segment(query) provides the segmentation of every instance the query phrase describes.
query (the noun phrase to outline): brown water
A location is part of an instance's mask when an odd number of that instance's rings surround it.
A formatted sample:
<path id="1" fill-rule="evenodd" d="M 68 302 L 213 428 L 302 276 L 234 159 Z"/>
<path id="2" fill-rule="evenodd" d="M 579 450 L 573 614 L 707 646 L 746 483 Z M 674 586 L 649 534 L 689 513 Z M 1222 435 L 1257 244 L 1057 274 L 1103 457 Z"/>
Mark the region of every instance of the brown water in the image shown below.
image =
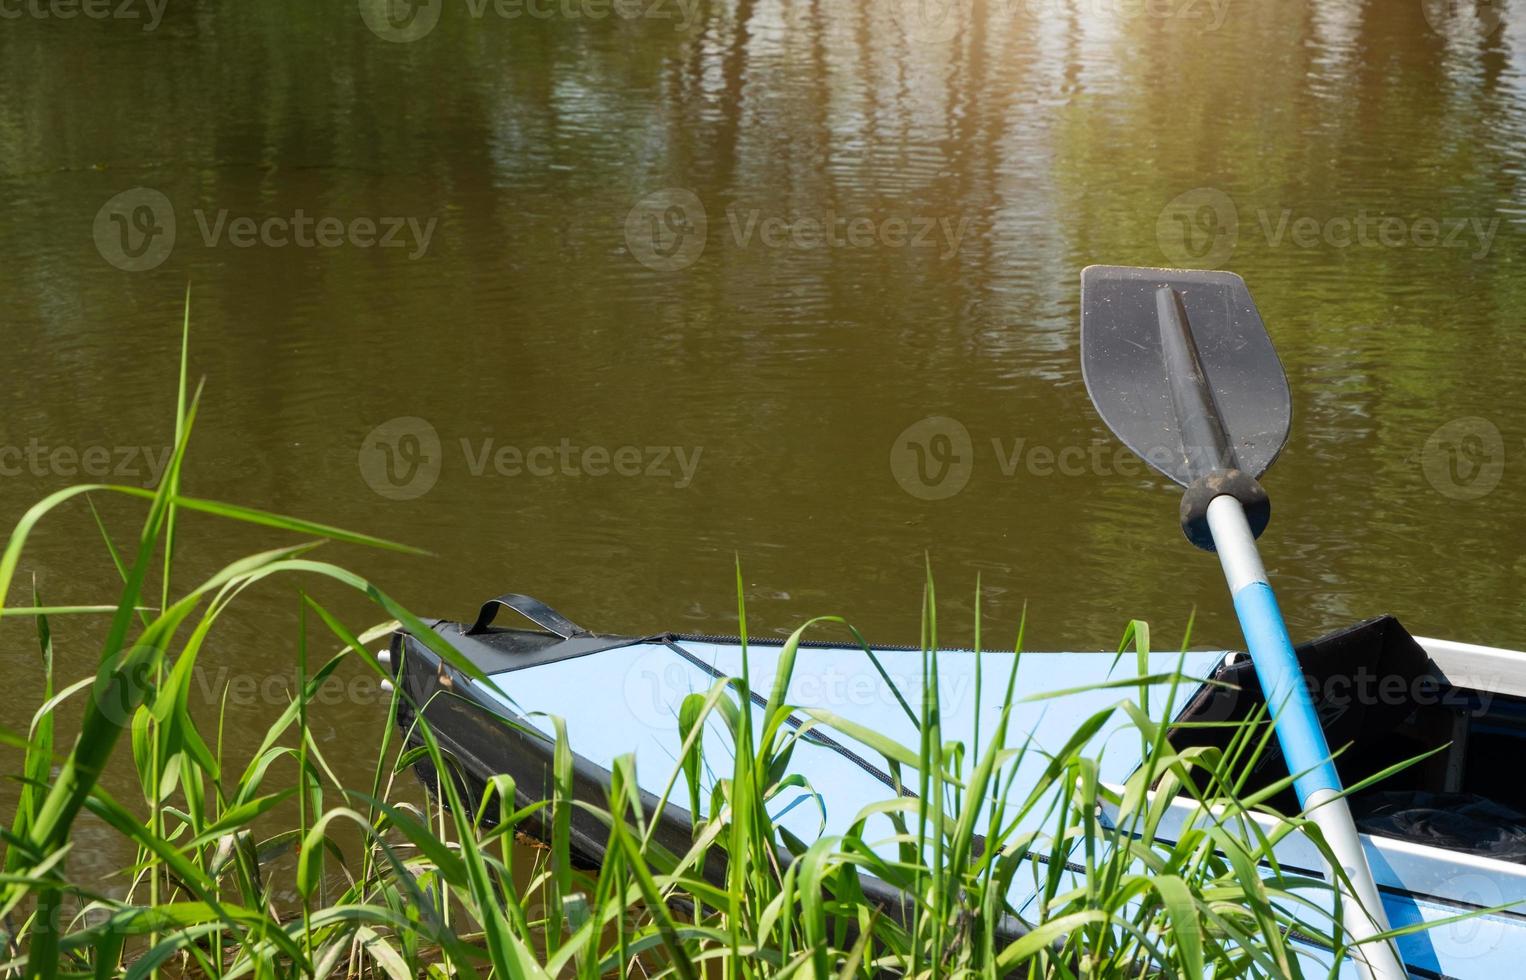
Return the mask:
<path id="1" fill-rule="evenodd" d="M 946 642 L 965 643 L 977 574 L 991 630 L 1008 637 L 1027 602 L 1030 648 L 1104 648 L 1137 616 L 1175 644 L 1195 606 L 1199 644 L 1239 641 L 1215 562 L 1180 537 L 1174 490 L 1124 460 L 1088 404 L 1078 365 L 1078 272 L 1089 262 L 1230 267 L 1247 278 L 1285 363 L 1296 401 L 1292 441 L 1266 481 L 1277 511 L 1263 551 L 1297 637 L 1391 610 L 1418 632 L 1521 645 L 1525 474 L 1526 17 L 1521 6 L 1385 0 L 1299 4 L 1025 0 L 662 4 L 634 18 L 589 2 L 421 4 L 412 20 L 353 3 L 133 3 L 138 19 L 59 18 L 44 4 L 0 20 L 0 315 L 8 350 L 0 427 L 0 499 L 8 521 L 87 462 L 142 484 L 170 437 L 181 303 L 190 283 L 194 374 L 207 380 L 186 480 L 189 492 L 309 517 L 429 547 L 428 559 L 335 550 L 419 611 L 461 618 L 497 591 L 529 591 L 598 630 L 734 630 L 734 557 L 740 555 L 753 627 L 784 631 L 811 614 L 843 612 L 879 641 L 915 641 L 925 555 L 939 579 Z M 236 746 L 263 732 L 291 670 L 296 600 L 291 588 L 263 588 L 216 635 L 205 692 L 240 676 L 256 689 L 229 711 Z M 110 601 L 116 579 L 85 509 L 50 519 L 21 566 L 52 603 Z M 202 520 L 189 524 L 177 565 L 185 583 L 280 537 Z M 321 715 L 339 763 L 374 743 L 378 712 L 362 684 Z M 11 624 L 0 678 L 13 692 L 36 689 L 29 625 Z M 94 663 L 83 625 L 62 626 L 60 669 L 72 678 Z M 133 532 L 138 512 L 113 502 L 104 511 L 119 539 Z"/>

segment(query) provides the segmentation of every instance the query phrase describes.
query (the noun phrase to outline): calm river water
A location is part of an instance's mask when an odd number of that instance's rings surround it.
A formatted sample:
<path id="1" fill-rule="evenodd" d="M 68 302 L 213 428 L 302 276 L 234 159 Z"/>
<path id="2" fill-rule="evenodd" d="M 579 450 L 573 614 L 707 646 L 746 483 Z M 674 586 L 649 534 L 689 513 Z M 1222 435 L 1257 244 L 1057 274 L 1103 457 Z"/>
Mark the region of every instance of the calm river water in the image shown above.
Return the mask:
<path id="1" fill-rule="evenodd" d="M 1296 637 L 1390 610 L 1416 631 L 1502 645 L 1525 643 L 1526 359 L 1526 7 L 1390 0 L 1302 3 L 1101 0 L 660 2 L 434 0 L 420 5 L 131 1 L 100 18 L 39 4 L 0 7 L 0 310 L 8 356 L 0 402 L 0 508 L 9 523 L 39 496 L 100 471 L 124 483 L 151 483 L 170 439 L 182 303 L 190 285 L 193 376 L 206 382 L 185 482 L 188 492 L 307 517 L 428 547 L 425 559 L 331 548 L 420 612 L 461 618 L 498 591 L 529 591 L 595 630 L 734 631 L 738 556 L 753 628 L 784 632 L 811 614 L 844 613 L 878 641 L 915 643 L 925 560 L 938 578 L 945 642 L 966 644 L 977 575 L 990 636 L 1010 637 L 1026 602 L 1031 648 L 1108 648 L 1132 616 L 1151 620 L 1159 644 L 1175 644 L 1196 608 L 1195 644 L 1239 642 L 1215 560 L 1187 545 L 1176 524 L 1177 492 L 1124 457 L 1089 405 L 1078 366 L 1078 272 L 1090 262 L 1227 267 L 1246 276 L 1285 363 L 1296 406 L 1291 442 L 1266 481 L 1276 512 L 1263 549 Z M 244 679 L 227 721 L 230 751 L 253 747 L 292 674 L 296 599 L 290 586 L 255 589 L 215 635 L 199 697 Z M 86 508 L 51 517 L 25 553 L 18 583 L 53 603 L 113 601 L 117 578 Z M 377 700 L 355 672 L 318 719 L 340 765 L 363 766 L 379 731 Z M 187 517 L 176 573 L 185 585 L 236 556 L 287 540 L 264 530 Z M 30 624 L 11 623 L 0 668 L 21 728 L 39 685 Z M 69 680 L 94 667 L 93 625 L 59 623 L 60 671 Z M 124 541 L 141 518 L 133 505 L 102 501 L 107 526 Z M 367 622 L 364 605 L 319 588 L 353 622 Z"/>

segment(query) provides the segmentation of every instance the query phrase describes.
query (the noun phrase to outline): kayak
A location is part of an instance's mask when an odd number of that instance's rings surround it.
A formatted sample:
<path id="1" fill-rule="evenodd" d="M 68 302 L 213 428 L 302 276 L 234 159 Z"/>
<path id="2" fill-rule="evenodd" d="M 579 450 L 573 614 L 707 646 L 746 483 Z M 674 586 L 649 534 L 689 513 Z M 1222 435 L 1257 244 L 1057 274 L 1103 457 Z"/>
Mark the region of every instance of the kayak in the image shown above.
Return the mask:
<path id="1" fill-rule="evenodd" d="M 1430 749 L 1440 750 L 1424 762 L 1351 795 L 1351 809 L 1390 924 L 1397 929 L 1526 901 L 1526 783 L 1518 775 L 1526 741 L 1526 653 L 1412 636 L 1391 615 L 1364 621 L 1301 645 L 1295 651 L 1324 731 L 1347 786 Z M 415 718 L 426 718 L 443 752 L 460 769 L 469 798 L 497 773 L 513 775 L 521 805 L 550 797 L 552 753 L 559 717 L 572 752 L 574 796 L 604 807 L 615 759 L 630 754 L 648 807 L 665 794 L 681 750 L 679 711 L 686 697 L 711 691 L 719 679 L 748 675 L 752 691 L 770 691 L 785 640 L 678 634 L 620 635 L 588 631 L 531 597 L 510 593 L 487 602 L 474 622 L 425 620 L 434 633 L 487 677 L 487 684 L 446 663 L 417 636 L 400 629 L 383 655 L 399 692 L 399 725 L 416 742 Z M 789 766 L 815 788 L 773 801 L 775 824 L 805 843 L 847 830 L 865 807 L 907 793 L 880 752 L 842 729 L 862 728 L 916 747 L 927 657 L 920 648 L 873 647 L 873 657 L 850 642 L 802 641 L 788 681 L 789 725 L 810 729 L 797 744 Z M 1264 706 L 1256 675 L 1243 652 L 1213 650 L 1147 654 L 1022 652 L 1006 742 L 1039 749 L 1022 755 L 1014 786 L 1038 780 L 1046 751 L 1059 750 L 1083 719 L 1129 696 L 1165 709 L 1173 747 L 1215 744 L 1229 729 L 1204 723 L 1244 720 Z M 1526 908 L 1489 912 L 1402 936 L 1396 944 L 1409 975 L 1423 977 L 1513 976 L 1526 945 Z M 996 730 L 1015 653 L 938 650 L 935 675 L 943 739 L 973 746 Z M 1121 715 L 1093 738 L 1102 782 L 1121 785 L 1141 763 L 1139 739 Z M 602 860 L 607 829 L 580 809 L 573 817 L 572 854 L 592 867 Z M 1277 863 L 1318 877 L 1321 857 L 1308 839 L 1294 833 L 1277 844 Z M 679 854 L 690 845 L 690 814 L 669 801 L 653 837 Z M 1310 966 L 1356 977 L 1355 966 L 1314 941 L 1291 937 Z M 1016 929 L 1033 918 L 1035 882 L 1016 875 L 1007 902 Z M 1252 775 L 1252 784 L 1269 785 L 1288 774 L 1279 749 L 1271 743 Z M 1185 796 L 1173 801 L 1157 838 L 1170 841 L 1197 804 Z M 705 758 L 727 758 L 730 738 L 705 728 Z M 532 628 L 506 628 L 493 622 L 502 608 L 524 615 Z M 810 708 L 844 720 L 842 727 L 807 725 Z M 888 906 L 897 901 L 893 889 L 870 883 L 865 892 Z M 1290 793 L 1271 802 L 1280 813 L 1298 812 Z M 891 837 L 888 818 L 882 827 L 864 831 L 865 841 Z M 419 764 L 427 786 L 436 778 L 426 761 Z M 1150 680 L 1176 674 L 1192 683 Z M 705 772 L 705 791 L 718 776 Z"/>

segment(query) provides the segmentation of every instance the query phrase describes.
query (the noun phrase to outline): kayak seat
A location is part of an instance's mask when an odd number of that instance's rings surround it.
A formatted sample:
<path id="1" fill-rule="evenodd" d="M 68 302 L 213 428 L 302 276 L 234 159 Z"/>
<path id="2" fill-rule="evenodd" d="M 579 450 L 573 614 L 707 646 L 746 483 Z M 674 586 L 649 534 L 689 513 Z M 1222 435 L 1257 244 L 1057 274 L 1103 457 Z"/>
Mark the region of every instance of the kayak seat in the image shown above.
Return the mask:
<path id="1" fill-rule="evenodd" d="M 1517 863 L 1526 864 L 1526 815 L 1487 797 L 1471 793 L 1436 793 L 1424 790 L 1394 790 L 1363 793 L 1351 801 L 1354 819 L 1362 832 L 1396 838 L 1445 849 Z"/>

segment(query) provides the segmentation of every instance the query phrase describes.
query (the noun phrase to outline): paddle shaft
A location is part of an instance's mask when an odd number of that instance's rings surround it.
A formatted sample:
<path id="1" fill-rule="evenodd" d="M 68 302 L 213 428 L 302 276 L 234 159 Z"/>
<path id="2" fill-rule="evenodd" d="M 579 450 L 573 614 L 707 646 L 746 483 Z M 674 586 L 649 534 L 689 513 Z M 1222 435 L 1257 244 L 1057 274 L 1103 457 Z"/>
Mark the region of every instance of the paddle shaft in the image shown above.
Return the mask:
<path id="1" fill-rule="evenodd" d="M 1325 869 L 1342 894 L 1342 922 L 1356 965 L 1367 980 L 1404 980 L 1407 975 L 1390 941 L 1371 941 L 1389 927 L 1319 720 L 1254 541 L 1270 514 L 1265 492 L 1257 481 L 1285 443 L 1292 408 L 1284 374 L 1243 280 L 1233 273 L 1092 266 L 1082 272 L 1082 363 L 1088 391 L 1110 428 L 1153 466 L 1185 488 L 1181 523 L 1191 542 L 1218 552 L 1244 634 L 1302 810 L 1320 830 L 1345 878 Z M 1258 520 L 1253 532 L 1246 506 Z"/>
<path id="2" fill-rule="evenodd" d="M 1319 827 L 1351 887 L 1339 884 L 1344 894 L 1343 926 L 1354 942 L 1366 941 L 1388 929 L 1387 919 L 1348 806 L 1324 734 L 1242 506 L 1234 496 L 1217 496 L 1208 506 L 1207 519 L 1255 671 L 1272 714 L 1275 731 L 1290 773 L 1296 774 L 1294 788 L 1305 814 Z M 1358 945 L 1350 951 L 1362 973 L 1373 980 L 1403 980 L 1408 977 L 1389 940 Z M 1333 882 L 1337 880 L 1331 869 L 1326 868 Z"/>

